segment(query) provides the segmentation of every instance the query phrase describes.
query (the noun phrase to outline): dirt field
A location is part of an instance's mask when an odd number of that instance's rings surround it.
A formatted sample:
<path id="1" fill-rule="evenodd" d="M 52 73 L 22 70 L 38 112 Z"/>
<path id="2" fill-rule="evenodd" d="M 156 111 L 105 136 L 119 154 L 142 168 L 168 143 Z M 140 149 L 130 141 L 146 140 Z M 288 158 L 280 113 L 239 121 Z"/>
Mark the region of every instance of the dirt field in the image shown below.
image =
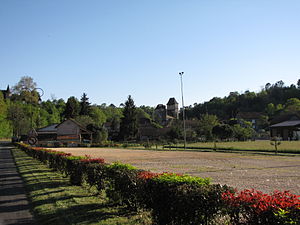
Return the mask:
<path id="1" fill-rule="evenodd" d="M 211 177 L 214 183 L 226 184 L 239 189 L 254 188 L 268 193 L 277 190 L 289 190 L 294 193 L 300 194 L 300 156 L 290 156 L 258 155 L 231 153 L 197 152 L 161 151 L 137 150 L 97 148 L 57 148 L 53 150 L 63 151 L 77 155 L 90 155 L 93 157 L 99 157 L 103 158 L 108 162 L 118 161 L 131 164 L 137 167 L 155 172 L 165 172 L 163 171 L 189 174 L 194 176 L 207 177 Z"/>

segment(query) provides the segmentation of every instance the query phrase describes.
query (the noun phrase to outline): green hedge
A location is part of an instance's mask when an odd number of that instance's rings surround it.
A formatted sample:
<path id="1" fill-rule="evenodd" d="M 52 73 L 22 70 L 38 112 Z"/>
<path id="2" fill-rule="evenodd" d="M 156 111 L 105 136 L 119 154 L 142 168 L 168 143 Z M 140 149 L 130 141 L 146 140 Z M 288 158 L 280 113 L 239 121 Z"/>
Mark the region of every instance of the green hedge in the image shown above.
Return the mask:
<path id="1" fill-rule="evenodd" d="M 99 192 L 105 191 L 106 194 L 113 202 L 125 205 L 132 210 L 147 210 L 152 213 L 153 223 L 162 225 L 173 224 L 178 224 L 182 225 L 189 224 L 300 224 L 300 203 L 299 196 L 293 195 L 287 192 L 278 192 L 270 197 L 260 192 L 248 191 L 239 194 L 231 187 L 211 184 L 210 179 L 171 173 L 154 173 L 147 171 L 140 170 L 128 164 L 116 163 L 108 164 L 101 158 L 93 159 L 88 156 L 81 157 L 62 152 L 47 149 L 30 147 L 26 145 L 17 143 L 18 146 L 29 155 L 39 160 L 55 170 L 59 171 L 70 177 L 71 184 L 76 185 L 81 185 L 86 184 L 96 187 Z M 256 210 L 257 205 L 269 203 L 272 202 L 261 210 Z M 277 206 L 274 202 L 279 202 L 290 203 Z M 262 195 L 265 202 L 260 201 Z M 259 196 L 254 200 L 253 196 Z"/>

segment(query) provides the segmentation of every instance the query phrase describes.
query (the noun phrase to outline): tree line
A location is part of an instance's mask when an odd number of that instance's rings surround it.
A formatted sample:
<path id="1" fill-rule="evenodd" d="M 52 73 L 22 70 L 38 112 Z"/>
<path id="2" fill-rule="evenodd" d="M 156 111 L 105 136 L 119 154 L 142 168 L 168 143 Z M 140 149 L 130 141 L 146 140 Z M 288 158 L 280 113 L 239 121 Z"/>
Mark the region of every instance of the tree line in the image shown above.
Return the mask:
<path id="1" fill-rule="evenodd" d="M 161 126 L 152 119 L 154 108 L 149 106 L 144 106 L 136 107 L 131 96 L 128 96 L 127 100 L 119 106 L 102 104 L 101 105 L 91 104 L 86 93 L 83 93 L 79 100 L 75 96 L 71 96 L 66 100 L 53 98 L 52 100 L 41 101 L 41 95 L 36 84 L 31 77 L 26 76 L 21 78 L 19 82 L 12 87 L 12 97 L 4 99 L 2 92 L 0 92 L 0 138 L 5 138 L 16 136 L 26 135 L 31 128 L 39 128 L 58 123 L 70 118 L 74 119 L 84 126 L 89 130 L 93 132 L 93 140 L 96 142 L 102 142 L 108 139 L 115 140 L 132 140 L 137 138 L 139 123 L 139 118 L 145 118 L 149 120 L 154 127 L 160 128 Z M 288 113 L 300 113 L 300 79 L 296 85 L 285 86 L 283 81 L 279 81 L 274 84 L 269 83 L 258 93 L 246 91 L 244 93 L 232 92 L 227 96 L 223 98 L 215 97 L 209 101 L 191 106 L 185 108 L 186 112 L 186 119 L 194 122 L 197 125 L 192 129 L 187 129 L 187 136 L 188 140 L 209 140 L 234 138 L 240 140 L 245 140 L 254 136 L 256 131 L 253 128 L 251 123 L 236 116 L 242 112 L 257 112 L 261 114 L 261 120 L 260 129 L 267 130 L 271 120 L 277 116 Z M 159 137 L 159 139 L 177 140 L 183 138 L 182 119 L 182 114 L 179 120 L 174 120 L 170 126 L 170 130 L 165 137 Z M 104 124 L 109 124 L 110 130 Z"/>

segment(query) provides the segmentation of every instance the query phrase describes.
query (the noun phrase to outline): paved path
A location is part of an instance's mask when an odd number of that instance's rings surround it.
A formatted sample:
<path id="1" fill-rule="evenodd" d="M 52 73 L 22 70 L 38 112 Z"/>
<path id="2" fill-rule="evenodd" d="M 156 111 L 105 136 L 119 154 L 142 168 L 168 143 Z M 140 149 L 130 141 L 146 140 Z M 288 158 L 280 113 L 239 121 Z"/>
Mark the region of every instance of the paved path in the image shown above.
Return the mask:
<path id="1" fill-rule="evenodd" d="M 16 168 L 11 152 L 12 147 L 6 146 L 4 144 L 0 144 L 0 225 L 29 225 L 34 224 L 32 215 L 29 211 L 29 204 L 25 192 L 22 180 Z"/>

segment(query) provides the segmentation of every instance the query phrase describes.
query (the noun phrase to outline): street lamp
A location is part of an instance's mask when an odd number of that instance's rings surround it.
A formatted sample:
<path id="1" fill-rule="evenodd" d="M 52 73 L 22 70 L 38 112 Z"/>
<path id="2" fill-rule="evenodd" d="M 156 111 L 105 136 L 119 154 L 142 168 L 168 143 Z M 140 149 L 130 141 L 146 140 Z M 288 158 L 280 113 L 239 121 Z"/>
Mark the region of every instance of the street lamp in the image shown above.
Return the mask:
<path id="1" fill-rule="evenodd" d="M 179 73 L 181 80 L 181 90 L 182 100 L 183 116 L 183 120 L 184 136 L 184 149 L 186 149 L 186 131 L 185 116 L 185 109 L 184 105 L 183 90 L 183 79 L 182 79 L 184 72 L 179 72 Z"/>

